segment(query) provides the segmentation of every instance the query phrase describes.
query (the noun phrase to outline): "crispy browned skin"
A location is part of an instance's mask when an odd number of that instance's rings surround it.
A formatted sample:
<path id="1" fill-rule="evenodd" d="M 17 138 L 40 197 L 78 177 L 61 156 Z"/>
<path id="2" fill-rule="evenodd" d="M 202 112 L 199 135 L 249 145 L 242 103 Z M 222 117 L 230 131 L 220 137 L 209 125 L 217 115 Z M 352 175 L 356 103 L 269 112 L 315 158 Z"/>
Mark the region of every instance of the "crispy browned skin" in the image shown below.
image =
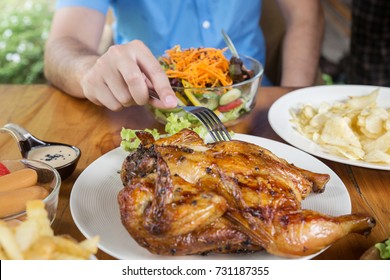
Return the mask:
<path id="1" fill-rule="evenodd" d="M 347 215 L 339 217 L 331 217 L 314 211 L 301 209 L 301 201 L 312 192 L 323 192 L 330 175 L 315 173 L 296 167 L 281 159 L 262 147 L 241 141 L 233 141 L 207 144 L 195 133 L 189 130 L 184 130 L 170 137 L 155 141 L 149 133 L 137 133 L 143 143 L 137 151 L 126 158 L 122 166 L 121 177 L 124 187 L 118 195 L 122 222 L 130 234 L 139 244 L 155 254 L 172 255 L 243 252 L 252 252 L 264 249 L 268 252 L 279 256 L 296 257 L 314 254 L 351 232 L 368 233 L 375 224 L 374 218 L 363 215 Z"/>

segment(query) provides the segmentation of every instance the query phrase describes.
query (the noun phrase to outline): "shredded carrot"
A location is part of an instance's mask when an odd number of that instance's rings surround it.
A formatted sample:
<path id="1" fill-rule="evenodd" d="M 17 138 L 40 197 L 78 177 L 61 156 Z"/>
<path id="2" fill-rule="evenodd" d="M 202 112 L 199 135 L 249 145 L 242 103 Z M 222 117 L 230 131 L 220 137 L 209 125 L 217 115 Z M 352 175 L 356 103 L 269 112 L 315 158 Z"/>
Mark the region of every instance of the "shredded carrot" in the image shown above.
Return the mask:
<path id="1" fill-rule="evenodd" d="M 227 86 L 232 85 L 233 82 L 229 75 L 229 61 L 223 54 L 227 48 L 222 49 L 210 48 L 193 48 L 181 50 L 179 46 L 176 46 L 171 49 L 166 51 L 167 56 L 162 58 L 170 67 L 166 71 L 167 76 L 170 78 L 176 78 L 184 80 L 191 84 L 195 88 L 201 88 L 223 86 Z"/>

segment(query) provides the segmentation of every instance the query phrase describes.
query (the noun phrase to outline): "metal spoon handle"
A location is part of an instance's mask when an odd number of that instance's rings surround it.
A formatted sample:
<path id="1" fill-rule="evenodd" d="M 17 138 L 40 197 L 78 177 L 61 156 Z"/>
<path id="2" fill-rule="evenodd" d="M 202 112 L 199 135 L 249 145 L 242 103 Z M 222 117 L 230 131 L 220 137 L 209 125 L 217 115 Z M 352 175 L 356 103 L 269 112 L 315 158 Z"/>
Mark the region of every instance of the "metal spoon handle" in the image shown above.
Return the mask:
<path id="1" fill-rule="evenodd" d="M 24 141 L 31 137 L 32 136 L 27 130 L 20 126 L 16 124 L 10 123 L 6 123 L 1 129 L 0 127 L 0 132 L 7 132 L 11 134 L 17 141 Z"/>
<path id="2" fill-rule="evenodd" d="M 229 49 L 234 57 L 239 58 L 238 52 L 237 51 L 232 41 L 228 35 L 224 30 L 223 28 L 221 31 L 224 39 Z"/>
<path id="3" fill-rule="evenodd" d="M 0 128 L 0 132 L 6 132 L 12 135 L 16 140 L 19 147 L 21 153 L 23 157 L 27 157 L 28 152 L 34 147 L 37 146 L 45 145 L 47 143 L 35 137 L 24 128 L 16 124 L 12 123 L 8 123 L 4 125 L 4 126 Z"/>

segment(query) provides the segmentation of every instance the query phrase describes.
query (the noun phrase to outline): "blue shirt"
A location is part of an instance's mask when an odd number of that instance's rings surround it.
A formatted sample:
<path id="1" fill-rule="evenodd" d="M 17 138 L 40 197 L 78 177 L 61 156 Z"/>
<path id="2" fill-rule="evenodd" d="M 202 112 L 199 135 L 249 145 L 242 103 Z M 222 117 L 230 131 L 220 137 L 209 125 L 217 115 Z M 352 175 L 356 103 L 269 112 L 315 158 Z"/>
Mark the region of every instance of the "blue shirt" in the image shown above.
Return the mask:
<path id="1" fill-rule="evenodd" d="M 250 56 L 255 58 L 265 65 L 265 44 L 263 34 L 259 26 L 261 11 L 261 0 L 251 0 L 247 1 L 235 0 L 106 0 L 57 0 L 57 8 L 72 6 L 79 6 L 93 9 L 105 14 L 110 6 L 113 10 L 116 21 L 114 25 L 114 43 L 123 44 L 135 39 L 143 41 L 151 50 L 156 57 L 162 54 L 168 49 L 179 44 L 182 48 L 199 47 L 205 47 L 224 48 L 226 45 L 221 34 L 221 29 L 225 30 L 231 38 L 240 54 Z M 269 85 L 270 83 L 267 79 L 263 79 L 262 85 Z"/>

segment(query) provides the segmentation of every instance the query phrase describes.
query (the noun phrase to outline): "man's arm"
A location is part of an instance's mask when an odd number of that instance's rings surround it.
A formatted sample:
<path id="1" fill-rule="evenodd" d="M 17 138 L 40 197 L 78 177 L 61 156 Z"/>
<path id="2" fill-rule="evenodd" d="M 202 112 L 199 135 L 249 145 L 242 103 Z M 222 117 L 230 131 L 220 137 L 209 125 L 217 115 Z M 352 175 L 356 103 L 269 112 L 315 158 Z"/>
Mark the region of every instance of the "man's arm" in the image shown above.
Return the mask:
<path id="1" fill-rule="evenodd" d="M 70 94 L 77 97 L 85 97 L 82 90 L 80 79 L 87 70 L 95 63 L 99 56 L 97 52 L 98 47 L 105 21 L 105 16 L 99 12 L 84 8 L 63 8 L 56 12 L 54 16 L 50 33 L 45 49 L 45 75 L 53 84 Z"/>
<path id="2" fill-rule="evenodd" d="M 295 87 L 310 86 L 314 84 L 317 76 L 324 29 L 324 18 L 321 4 L 319 0 L 277 0 L 285 19 L 286 23 L 286 32 L 283 45 L 282 58 L 282 78 L 281 85 Z"/>
<path id="3" fill-rule="evenodd" d="M 161 101 L 150 101 L 155 107 L 168 108 L 176 106 L 177 102 L 163 69 L 147 47 L 141 41 L 134 41 L 124 45 L 117 45 L 110 47 L 106 53 L 99 55 L 98 49 L 105 22 L 105 15 L 97 11 L 79 7 L 60 8 L 54 15 L 52 26 L 46 45 L 44 62 L 45 66 L 45 75 L 53 84 L 71 95 L 82 98 L 86 98 L 96 104 L 105 106 L 112 110 L 118 110 L 131 105 L 143 105 L 149 102 L 148 86 L 152 87 L 160 96 Z"/>

